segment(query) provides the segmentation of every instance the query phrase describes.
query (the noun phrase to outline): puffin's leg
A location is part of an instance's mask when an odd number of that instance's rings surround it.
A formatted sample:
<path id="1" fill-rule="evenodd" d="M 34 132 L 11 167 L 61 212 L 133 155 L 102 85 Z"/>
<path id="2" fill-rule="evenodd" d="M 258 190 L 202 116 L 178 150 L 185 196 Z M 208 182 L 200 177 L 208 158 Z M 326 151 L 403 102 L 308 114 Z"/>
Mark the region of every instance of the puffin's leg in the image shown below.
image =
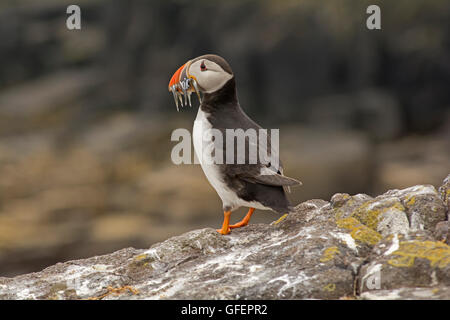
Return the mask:
<path id="1" fill-rule="evenodd" d="M 229 226 L 229 228 L 237 228 L 242 227 L 247 225 L 250 220 L 251 217 L 255 209 L 256 208 L 250 208 L 248 212 L 244 218 L 239 222 L 235 224 Z"/>
<path id="2" fill-rule="evenodd" d="M 229 221 L 230 219 L 231 211 L 224 211 L 224 219 L 223 224 L 221 229 L 217 229 L 218 232 L 224 235 L 228 234 L 230 231 Z"/>

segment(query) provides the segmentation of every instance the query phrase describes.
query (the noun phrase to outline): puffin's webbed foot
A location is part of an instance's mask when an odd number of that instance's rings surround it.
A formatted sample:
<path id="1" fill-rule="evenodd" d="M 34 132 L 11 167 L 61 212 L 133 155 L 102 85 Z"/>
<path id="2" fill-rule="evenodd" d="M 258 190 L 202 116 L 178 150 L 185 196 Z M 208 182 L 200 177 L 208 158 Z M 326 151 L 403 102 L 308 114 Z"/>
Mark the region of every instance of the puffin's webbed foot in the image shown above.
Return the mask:
<path id="1" fill-rule="evenodd" d="M 223 224 L 221 229 L 217 229 L 217 232 L 222 233 L 220 234 L 225 235 L 228 234 L 230 231 L 229 221 L 230 219 L 231 211 L 225 211 L 224 214 L 224 219 Z"/>
<path id="2" fill-rule="evenodd" d="M 255 209 L 256 208 L 250 208 L 248 212 L 244 218 L 239 222 L 235 224 L 229 226 L 229 228 L 234 229 L 232 228 L 237 228 L 245 226 L 249 223 L 251 217 Z"/>

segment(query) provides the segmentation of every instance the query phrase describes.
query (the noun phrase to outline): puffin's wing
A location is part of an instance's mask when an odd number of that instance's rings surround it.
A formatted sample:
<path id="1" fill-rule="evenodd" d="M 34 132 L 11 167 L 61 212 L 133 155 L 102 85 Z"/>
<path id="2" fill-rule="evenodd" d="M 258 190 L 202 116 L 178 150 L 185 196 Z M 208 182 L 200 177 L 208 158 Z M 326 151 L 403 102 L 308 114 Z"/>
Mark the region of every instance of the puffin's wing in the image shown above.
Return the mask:
<path id="1" fill-rule="evenodd" d="M 251 170 L 246 172 L 242 172 L 236 176 L 241 179 L 252 183 L 256 183 L 273 186 L 280 186 L 287 187 L 299 185 L 302 185 L 302 183 L 296 179 L 292 178 L 282 175 L 280 171 L 276 172 L 271 168 L 261 166 L 259 172 L 255 172 L 255 170 Z"/>
<path id="2" fill-rule="evenodd" d="M 280 162 L 279 175 L 280 173 L 283 177 L 284 175 L 284 169 L 281 163 L 281 160 Z M 289 185 L 283 187 L 285 191 L 286 192 L 291 193 L 291 189 Z M 298 181 L 300 183 L 297 185 L 302 185 L 302 182 Z"/>
<path id="3" fill-rule="evenodd" d="M 270 141 L 267 141 L 267 145 L 256 145 L 255 142 L 246 137 L 245 142 L 248 151 L 253 148 L 254 150 L 265 149 L 260 151 L 258 155 L 264 159 L 259 158 L 256 164 L 228 165 L 227 173 L 233 176 L 248 182 L 274 186 L 280 186 L 285 187 L 286 191 L 290 192 L 290 186 L 302 185 L 302 183 L 295 179 L 283 175 L 283 166 L 280 159 L 277 166 L 270 162 L 271 158 L 271 154 L 278 157 L 279 151 L 273 146 L 271 146 Z M 235 152 L 235 159 L 236 163 L 248 163 L 248 153 L 239 153 Z M 268 139 L 264 132 L 262 138 L 260 133 L 259 139 Z"/>
<path id="4" fill-rule="evenodd" d="M 280 159 L 277 166 L 270 162 L 272 153 L 277 156 L 279 153 L 278 146 L 273 145 L 268 137 L 267 131 L 260 131 L 261 127 L 249 117 L 238 105 L 237 111 L 230 120 L 224 127 L 227 128 L 242 128 L 245 130 L 251 128 L 257 131 L 258 136 L 258 140 L 268 142 L 264 145 L 245 137 L 245 144 L 246 150 L 258 150 L 258 156 L 264 158 L 258 160 L 256 164 L 248 164 L 249 160 L 248 153 L 237 153 L 235 148 L 234 158 L 235 164 L 230 164 L 225 167 L 225 173 L 231 177 L 235 177 L 251 183 L 254 183 L 273 186 L 281 186 L 290 193 L 290 186 L 303 185 L 300 181 L 283 175 L 283 166 Z M 230 115 L 228 112 L 227 117 L 222 117 L 221 120 L 227 119 Z M 235 165 L 238 163 L 246 163 L 242 165 Z"/>

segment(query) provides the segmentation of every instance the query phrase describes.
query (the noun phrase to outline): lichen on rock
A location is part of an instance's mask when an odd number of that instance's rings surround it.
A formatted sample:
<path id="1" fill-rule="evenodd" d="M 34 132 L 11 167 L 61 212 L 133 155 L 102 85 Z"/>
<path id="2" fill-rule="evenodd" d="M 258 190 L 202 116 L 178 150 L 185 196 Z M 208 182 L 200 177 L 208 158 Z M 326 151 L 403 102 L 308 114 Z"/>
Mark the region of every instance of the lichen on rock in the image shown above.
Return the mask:
<path id="1" fill-rule="evenodd" d="M 432 186 L 422 185 L 399 190 L 391 190 L 374 198 L 363 194 L 335 194 L 329 202 L 322 200 L 310 200 L 296 206 L 294 212 L 275 224 L 253 224 L 233 231 L 224 237 L 211 228 L 195 230 L 154 245 L 147 250 L 128 248 L 107 255 L 57 264 L 39 272 L 11 278 L 0 278 L 0 299 L 337 299 L 341 298 L 370 299 L 435 299 L 450 299 L 450 247 L 435 229 L 447 223 L 446 198 Z"/>

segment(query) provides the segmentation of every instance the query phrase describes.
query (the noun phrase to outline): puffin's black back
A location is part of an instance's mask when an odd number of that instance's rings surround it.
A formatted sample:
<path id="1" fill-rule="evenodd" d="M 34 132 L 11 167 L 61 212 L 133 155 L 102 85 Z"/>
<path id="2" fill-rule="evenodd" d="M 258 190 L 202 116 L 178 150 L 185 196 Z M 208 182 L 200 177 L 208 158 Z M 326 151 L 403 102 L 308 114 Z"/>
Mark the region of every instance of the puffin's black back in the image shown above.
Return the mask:
<path id="1" fill-rule="evenodd" d="M 248 175 L 259 175 L 262 163 L 252 164 L 247 164 L 223 164 L 219 165 L 222 174 L 225 182 L 230 189 L 234 190 L 239 197 L 247 202 L 256 201 L 280 213 L 287 213 L 291 210 L 291 206 L 282 186 L 274 186 L 258 183 L 253 183 L 240 178 L 243 174 Z M 211 123 L 212 127 L 221 131 L 223 137 L 226 137 L 225 129 L 255 129 L 257 133 L 261 127 L 255 122 L 247 116 L 240 106 L 237 97 L 235 79 L 233 76 L 220 90 L 213 93 L 205 94 L 200 108 L 207 114 L 207 119 Z M 226 149 L 223 153 L 225 163 Z M 268 141 L 268 148 L 270 151 L 270 141 Z M 249 150 L 248 143 L 245 150 Z M 246 159 L 249 159 L 247 154 Z M 236 154 L 234 158 L 236 161 Z M 235 152 L 237 148 L 234 148 Z"/>

